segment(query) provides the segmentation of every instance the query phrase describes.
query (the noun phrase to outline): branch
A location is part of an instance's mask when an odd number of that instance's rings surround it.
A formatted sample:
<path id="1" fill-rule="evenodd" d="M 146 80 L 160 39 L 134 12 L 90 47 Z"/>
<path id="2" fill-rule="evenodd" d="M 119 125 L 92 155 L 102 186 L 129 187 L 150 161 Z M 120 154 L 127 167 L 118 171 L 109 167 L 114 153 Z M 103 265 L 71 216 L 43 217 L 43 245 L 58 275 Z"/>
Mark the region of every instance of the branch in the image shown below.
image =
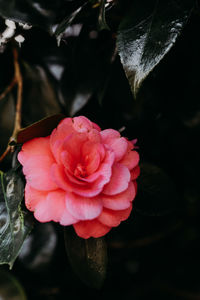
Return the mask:
<path id="1" fill-rule="evenodd" d="M 13 149 L 12 143 L 13 144 L 17 143 L 17 135 L 19 131 L 21 128 L 21 119 L 22 101 L 22 97 L 23 83 L 18 57 L 18 52 L 16 48 L 13 49 L 14 69 L 14 77 L 11 83 L 10 84 L 0 96 L 0 100 L 4 98 L 12 89 L 15 85 L 16 83 L 17 87 L 17 98 L 16 105 L 15 118 L 15 122 L 13 132 L 9 140 L 8 145 L 6 149 L 2 155 L 0 157 L 0 162 L 8 155 L 6 154 L 10 153 Z"/>
<path id="2" fill-rule="evenodd" d="M 15 123 L 13 132 L 11 137 L 9 143 L 13 142 L 17 143 L 17 135 L 19 131 L 21 128 L 21 119 L 22 101 L 22 96 L 23 82 L 20 68 L 18 60 L 18 53 L 15 47 L 13 50 L 14 61 L 15 77 L 18 86 L 17 95 L 16 107 L 15 118 Z"/>

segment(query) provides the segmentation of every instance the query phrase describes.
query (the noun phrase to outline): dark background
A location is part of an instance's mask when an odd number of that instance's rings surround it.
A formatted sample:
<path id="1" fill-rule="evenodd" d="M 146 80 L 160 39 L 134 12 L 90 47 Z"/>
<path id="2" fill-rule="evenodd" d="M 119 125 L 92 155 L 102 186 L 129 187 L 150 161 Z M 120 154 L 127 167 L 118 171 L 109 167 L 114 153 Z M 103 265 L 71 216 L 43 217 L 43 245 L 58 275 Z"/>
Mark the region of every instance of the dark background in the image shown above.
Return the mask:
<path id="1" fill-rule="evenodd" d="M 138 194 L 135 200 L 131 217 L 105 236 L 108 249 L 107 277 L 101 289 L 97 290 L 84 284 L 73 271 L 66 254 L 62 227 L 54 223 L 42 224 L 36 223 L 29 239 L 15 263 L 11 272 L 6 265 L 2 269 L 18 279 L 30 300 L 85 298 L 108 299 L 117 297 L 125 299 L 200 299 L 200 175 L 199 143 L 200 135 L 200 45 L 199 41 L 200 11 L 197 3 L 175 44 L 145 80 L 136 100 L 133 96 L 118 55 L 115 51 L 115 37 L 117 25 L 127 10 L 128 0 L 123 5 L 115 7 L 108 11 L 107 18 L 111 31 L 104 30 L 96 32 L 96 13 L 89 9 L 76 23 L 83 22 L 81 34 L 77 36 L 66 35 L 58 48 L 55 36 L 51 35 L 42 23 L 23 33 L 25 40 L 20 50 L 20 59 L 24 82 L 23 109 L 22 118 L 24 127 L 48 115 L 61 112 L 67 115 L 84 115 L 104 128 L 124 128 L 123 135 L 132 139 L 137 137 L 140 156 L 141 174 L 138 180 Z M 2 153 L 12 131 L 13 125 L 15 90 L 0 102 L 0 149 Z M 0 57 L 0 86 L 2 92 L 13 77 L 12 48 L 12 41 L 2 47 Z M 8 157 L 1 165 L 1 169 L 7 170 L 10 162 Z M 73 2 L 69 1 L 66 5 L 73 6 Z M 3 289 L 0 283 L 0 297 Z M 61 68 L 64 72 L 59 76 Z"/>

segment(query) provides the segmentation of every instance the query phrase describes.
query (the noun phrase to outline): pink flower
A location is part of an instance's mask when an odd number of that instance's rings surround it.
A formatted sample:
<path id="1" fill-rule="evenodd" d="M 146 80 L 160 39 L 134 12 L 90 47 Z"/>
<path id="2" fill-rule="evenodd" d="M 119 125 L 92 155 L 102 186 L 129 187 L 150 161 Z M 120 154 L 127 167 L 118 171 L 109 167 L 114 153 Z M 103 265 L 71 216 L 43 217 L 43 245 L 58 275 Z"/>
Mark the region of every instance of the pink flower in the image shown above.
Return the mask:
<path id="1" fill-rule="evenodd" d="M 121 137 L 119 132 L 113 129 L 101 130 L 97 124 L 93 123 L 85 117 L 82 116 L 73 118 L 66 118 L 62 120 L 56 129 L 54 129 L 50 136 L 45 137 L 35 138 L 25 143 L 18 155 L 18 159 L 23 166 L 23 172 L 26 178 L 25 197 L 25 202 L 26 206 L 30 211 L 34 211 L 34 215 L 37 220 L 41 222 L 55 221 L 65 226 L 72 224 L 78 236 L 84 238 L 104 236 L 111 228 L 119 225 L 121 221 L 126 220 L 130 215 L 132 208 L 132 202 L 136 194 L 136 179 L 139 174 L 139 155 L 134 149 L 134 144 L 123 137 Z"/>

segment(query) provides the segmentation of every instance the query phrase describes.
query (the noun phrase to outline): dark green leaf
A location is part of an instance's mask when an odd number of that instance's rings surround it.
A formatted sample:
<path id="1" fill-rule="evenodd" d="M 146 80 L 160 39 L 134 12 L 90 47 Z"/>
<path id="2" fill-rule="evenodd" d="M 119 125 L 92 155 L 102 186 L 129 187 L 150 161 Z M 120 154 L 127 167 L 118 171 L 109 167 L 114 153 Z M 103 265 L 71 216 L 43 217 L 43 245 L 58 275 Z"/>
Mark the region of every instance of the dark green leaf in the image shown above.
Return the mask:
<path id="1" fill-rule="evenodd" d="M 5 270 L 0 270 L 0 299 L 3 300 L 26 300 L 27 298 L 26 296 L 23 288 L 16 278 L 9 272 L 3 271 Z"/>
<path id="2" fill-rule="evenodd" d="M 79 7 L 68 16 L 65 18 L 64 18 L 62 22 L 58 25 L 54 34 L 56 36 L 58 43 L 59 46 L 60 44 L 60 42 L 65 31 L 71 24 L 74 20 L 76 17 L 85 6 L 86 3 L 85 3 Z"/>
<path id="3" fill-rule="evenodd" d="M 37 66 L 28 64 L 29 63 L 24 62 L 22 71 L 23 79 L 23 109 L 22 107 L 23 125 L 25 126 L 29 125 L 43 118 L 51 115 L 61 113 L 61 108 L 59 104 L 56 87 L 56 84 L 43 67 L 38 65 Z"/>
<path id="4" fill-rule="evenodd" d="M 17 143 L 22 143 L 22 144 L 30 140 L 31 139 L 38 137 L 44 137 L 50 135 L 52 131 L 64 117 L 65 116 L 61 114 L 57 114 L 57 115 L 50 116 L 39 121 L 27 127 L 20 130 L 17 136 Z"/>
<path id="5" fill-rule="evenodd" d="M 86 25 L 82 27 L 81 33 L 73 44 L 73 51 L 72 51 L 72 46 L 67 58 L 68 60 L 61 81 L 61 91 L 63 99 L 66 103 L 67 111 L 70 116 L 74 115 L 85 106 L 94 95 L 104 88 L 111 65 L 111 57 L 112 59 L 114 45 L 110 31 L 101 31 L 99 32 L 95 29 L 92 30 L 90 26 Z"/>
<path id="6" fill-rule="evenodd" d="M 54 227 L 52 222 L 46 223 L 39 223 L 38 221 L 35 225 L 31 233 L 25 241 L 18 257 L 18 261 L 27 269 L 35 272 L 42 271 L 53 266 L 53 262 L 56 250 L 57 250 L 57 243 L 58 241 L 56 231 Z"/>
<path id="7" fill-rule="evenodd" d="M 109 30 L 109 28 L 106 21 L 105 14 L 105 0 L 101 0 L 100 6 L 99 19 L 98 18 L 99 24 L 100 30 L 106 29 L 104 30 Z"/>
<path id="8" fill-rule="evenodd" d="M 137 0 L 132 7 L 132 9 L 122 21 L 119 27 L 118 37 L 117 38 L 119 54 L 126 74 L 132 89 L 134 96 L 136 96 L 143 81 L 168 52 L 174 44 L 177 38 L 187 21 L 189 15 L 194 4 L 194 1 L 188 0 L 147 1 L 149 2 Z"/>
<path id="9" fill-rule="evenodd" d="M 177 207 L 178 201 L 178 196 L 177 191 L 174 184 L 172 180 L 162 169 L 155 165 L 148 163 L 144 163 L 140 165 L 141 169 L 141 174 L 138 179 L 138 194 L 134 202 L 135 210 L 142 215 L 153 216 L 163 216 L 168 214 L 174 212 Z"/>
<path id="10" fill-rule="evenodd" d="M 22 211 L 21 204 L 24 194 L 24 185 L 22 180 L 17 172 L 12 170 L 7 173 L 0 172 L 0 236 L 0 264 L 9 264 L 10 268 L 12 268 L 14 262 L 17 257 L 25 239 L 29 233 L 31 229 L 31 223 L 26 214 Z"/>
<path id="11" fill-rule="evenodd" d="M 14 126 L 15 108 L 14 98 L 12 94 L 10 92 L 5 98 L 0 100 L 0 132 L 4 134 L 1 134 L 0 137 L 0 153 L 4 153 L 3 152 L 6 148 L 10 137 L 12 134 Z"/>
<path id="12" fill-rule="evenodd" d="M 107 250 L 106 243 L 104 238 L 97 238 L 83 239 L 77 236 L 74 231 L 70 228 L 66 227 L 64 230 L 65 234 L 65 243 L 68 256 L 69 260 L 74 271 L 81 280 L 89 286 L 96 288 L 100 288 L 104 281 L 106 275 L 107 257 Z"/>

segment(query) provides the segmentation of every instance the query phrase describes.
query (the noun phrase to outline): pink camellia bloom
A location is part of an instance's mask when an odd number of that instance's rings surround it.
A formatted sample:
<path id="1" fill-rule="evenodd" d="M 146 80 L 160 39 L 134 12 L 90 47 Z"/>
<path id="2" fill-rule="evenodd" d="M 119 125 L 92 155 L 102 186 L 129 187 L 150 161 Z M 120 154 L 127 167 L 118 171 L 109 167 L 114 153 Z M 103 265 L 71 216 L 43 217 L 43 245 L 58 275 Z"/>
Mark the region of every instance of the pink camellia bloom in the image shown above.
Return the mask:
<path id="1" fill-rule="evenodd" d="M 132 208 L 132 202 L 136 194 L 136 179 L 139 174 L 139 155 L 134 149 L 134 143 L 121 136 L 118 131 L 111 129 L 101 130 L 98 125 L 92 122 L 85 117 L 64 118 L 52 132 L 50 136 L 45 137 L 35 138 L 25 143 L 18 155 L 18 159 L 23 166 L 23 172 L 26 178 L 25 195 L 25 203 L 27 208 L 34 213 L 35 218 L 41 222 L 55 221 L 65 226 L 69 225 L 73 225 L 78 236 L 86 239 L 90 237 L 100 237 L 105 235 L 111 228 L 119 225 L 121 221 L 126 220 L 130 215 Z"/>

